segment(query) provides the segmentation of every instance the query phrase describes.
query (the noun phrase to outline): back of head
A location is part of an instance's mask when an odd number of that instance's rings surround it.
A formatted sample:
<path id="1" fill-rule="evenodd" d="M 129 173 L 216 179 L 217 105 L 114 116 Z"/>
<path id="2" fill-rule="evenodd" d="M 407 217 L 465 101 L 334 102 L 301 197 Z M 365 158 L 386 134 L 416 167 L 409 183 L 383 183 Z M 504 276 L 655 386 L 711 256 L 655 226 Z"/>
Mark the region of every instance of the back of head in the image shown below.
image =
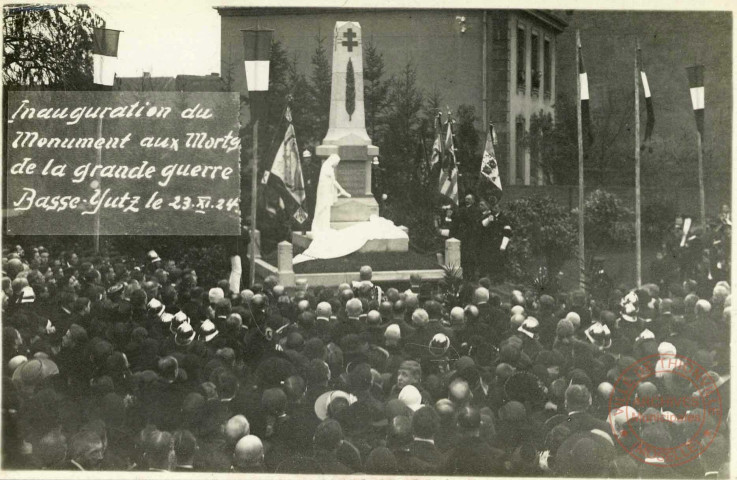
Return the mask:
<path id="1" fill-rule="evenodd" d="M 386 447 L 378 447 L 371 451 L 366 461 L 366 473 L 377 475 L 395 475 L 398 473 L 397 466 L 397 460 L 393 453 Z"/>
<path id="2" fill-rule="evenodd" d="M 173 444 L 174 450 L 178 464 L 190 464 L 195 454 L 197 447 L 197 441 L 194 435 L 188 430 L 177 430 L 173 435 Z"/>
<path id="3" fill-rule="evenodd" d="M 333 419 L 326 419 L 317 426 L 313 440 L 315 449 L 329 451 L 334 451 L 340 444 L 343 439 L 343 433 L 340 423 Z"/>
<path id="4" fill-rule="evenodd" d="M 159 468 L 169 468 L 173 459 L 173 436 L 168 432 L 155 430 L 150 434 L 145 448 L 146 458 L 148 459 L 149 467 L 155 466 Z"/>
<path id="5" fill-rule="evenodd" d="M 578 411 L 584 411 L 588 409 L 592 401 L 590 393 L 586 386 L 577 384 L 572 384 L 565 390 L 565 402 L 566 408 L 569 412 Z"/>
<path id="6" fill-rule="evenodd" d="M 415 436 L 427 439 L 432 439 L 439 429 L 440 421 L 436 411 L 431 407 L 427 406 L 423 406 L 415 412 L 412 418 L 412 426 Z"/>
<path id="7" fill-rule="evenodd" d="M 363 308 L 361 301 L 359 299 L 351 298 L 346 304 L 346 313 L 349 318 L 357 318 L 362 314 Z"/>
<path id="8" fill-rule="evenodd" d="M 450 383 L 449 389 L 449 393 L 448 397 L 455 405 L 459 406 L 463 406 L 467 404 L 470 400 L 471 396 L 471 392 L 470 388 L 468 384 L 465 380 L 457 379 Z"/>
<path id="9" fill-rule="evenodd" d="M 474 407 L 468 406 L 461 408 L 458 412 L 457 421 L 458 427 L 462 430 L 475 430 L 479 428 L 481 423 L 481 419 L 480 415 L 479 410 Z"/>
<path id="10" fill-rule="evenodd" d="M 224 434 L 227 440 L 231 445 L 235 443 L 240 439 L 250 433 L 250 424 L 244 415 L 235 415 L 227 421 L 224 427 Z"/>
<path id="11" fill-rule="evenodd" d="M 233 462 L 235 466 L 242 468 L 257 466 L 262 463 L 264 456 L 264 449 L 262 441 L 256 435 L 247 435 L 243 437 L 236 443 L 234 451 Z"/>
<path id="12" fill-rule="evenodd" d="M 361 281 L 370 281 L 372 278 L 372 269 L 369 265 L 365 265 L 360 268 L 359 273 L 359 277 Z"/>
<path id="13" fill-rule="evenodd" d="M 387 437 L 387 443 L 390 448 L 397 448 L 408 444 L 413 440 L 412 421 L 407 417 L 402 415 L 400 416 L 395 416 L 390 422 Z"/>
<path id="14" fill-rule="evenodd" d="M 478 304 L 483 303 L 488 303 L 490 297 L 489 290 L 483 287 L 478 287 L 474 292 L 474 303 L 478 305 Z"/>
<path id="15" fill-rule="evenodd" d="M 332 314 L 332 308 L 329 302 L 320 302 L 317 306 L 315 314 L 319 318 L 327 318 L 329 319 Z"/>
<path id="16" fill-rule="evenodd" d="M 53 430 L 42 437 L 38 446 L 35 446 L 34 451 L 35 455 L 41 463 L 42 468 L 48 468 L 52 469 L 59 466 L 65 459 L 67 452 L 67 438 L 58 430 Z"/>
<path id="17" fill-rule="evenodd" d="M 160 375 L 164 378 L 171 381 L 175 380 L 177 376 L 178 372 L 178 362 L 176 358 L 172 356 L 168 356 L 163 358 L 158 361 L 158 370 Z"/>

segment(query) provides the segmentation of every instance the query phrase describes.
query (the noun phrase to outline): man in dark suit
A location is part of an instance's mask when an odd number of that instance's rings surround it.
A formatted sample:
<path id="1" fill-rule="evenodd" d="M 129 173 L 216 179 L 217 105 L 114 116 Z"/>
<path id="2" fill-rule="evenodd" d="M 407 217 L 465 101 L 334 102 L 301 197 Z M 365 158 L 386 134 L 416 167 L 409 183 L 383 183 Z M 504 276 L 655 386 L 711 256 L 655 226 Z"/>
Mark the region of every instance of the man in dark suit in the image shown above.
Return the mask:
<path id="1" fill-rule="evenodd" d="M 499 283 L 503 278 L 504 255 L 511 235 L 511 227 L 506 217 L 502 214 L 497 202 L 490 205 L 483 201 L 479 204 L 478 225 L 479 249 L 477 253 L 480 264 L 479 269 L 481 275 L 486 275 L 494 283 Z"/>
<path id="2" fill-rule="evenodd" d="M 439 417 L 433 408 L 425 406 L 417 410 L 412 417 L 412 427 L 414 438 L 410 446 L 410 452 L 412 456 L 424 462 L 437 467 L 441 460 L 441 453 L 435 445 L 434 438 L 439 428 Z"/>
<path id="3" fill-rule="evenodd" d="M 475 203 L 475 197 L 471 194 L 464 196 L 464 205 L 459 208 L 454 214 L 450 232 L 450 236 L 461 241 L 461 266 L 463 270 L 463 277 L 467 280 L 475 280 L 477 276 L 476 267 L 478 260 L 478 232 L 480 225 L 479 211 Z"/>
<path id="4" fill-rule="evenodd" d="M 457 423 L 460 438 L 456 444 L 449 452 L 442 465 L 439 473 L 444 475 L 485 476 L 505 475 L 504 451 L 491 447 L 480 435 L 481 418 L 479 410 L 474 407 L 467 406 L 458 410 Z"/>
<path id="5" fill-rule="evenodd" d="M 572 434 L 579 432 L 591 431 L 595 429 L 600 430 L 611 436 L 612 433 L 610 425 L 605 421 L 594 417 L 588 411 L 592 403 L 592 397 L 587 387 L 583 385 L 573 384 L 567 388 L 565 395 L 565 408 L 568 415 L 559 415 L 548 420 L 546 424 L 549 430 L 561 423 L 566 425 Z"/>

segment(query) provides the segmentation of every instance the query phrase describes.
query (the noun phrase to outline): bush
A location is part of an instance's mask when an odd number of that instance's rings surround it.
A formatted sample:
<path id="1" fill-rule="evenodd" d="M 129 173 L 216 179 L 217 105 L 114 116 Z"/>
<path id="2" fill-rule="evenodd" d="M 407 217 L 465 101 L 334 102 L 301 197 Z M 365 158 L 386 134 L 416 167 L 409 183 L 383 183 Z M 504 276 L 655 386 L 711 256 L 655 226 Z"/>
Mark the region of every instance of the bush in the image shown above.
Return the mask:
<path id="1" fill-rule="evenodd" d="M 662 197 L 657 197 L 652 201 L 643 206 L 641 216 L 643 241 L 652 244 L 656 244 L 662 240 L 671 227 L 676 216 L 676 209 L 673 201 Z"/>
<path id="2" fill-rule="evenodd" d="M 588 196 L 585 201 L 585 234 L 587 244 L 593 245 L 595 249 L 615 246 L 632 245 L 635 239 L 634 228 L 634 213 L 624 205 L 616 195 L 601 189 L 597 189 Z"/>
<path id="3" fill-rule="evenodd" d="M 503 207 L 512 227 L 514 236 L 508 249 L 507 275 L 513 279 L 530 281 L 529 274 L 538 271 L 537 259 L 542 257 L 544 264 L 550 272 L 558 272 L 565 261 L 573 256 L 577 247 L 577 242 L 575 220 L 568 211 L 549 197 L 516 199 Z"/>

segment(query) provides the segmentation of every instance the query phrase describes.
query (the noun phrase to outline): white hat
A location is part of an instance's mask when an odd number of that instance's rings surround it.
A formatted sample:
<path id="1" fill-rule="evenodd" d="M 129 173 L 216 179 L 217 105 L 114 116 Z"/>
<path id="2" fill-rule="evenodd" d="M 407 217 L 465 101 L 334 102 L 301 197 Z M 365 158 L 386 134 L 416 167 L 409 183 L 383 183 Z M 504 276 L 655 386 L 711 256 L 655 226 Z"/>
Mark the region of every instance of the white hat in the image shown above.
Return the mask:
<path id="1" fill-rule="evenodd" d="M 25 286 L 21 291 L 21 303 L 33 303 L 35 300 L 35 292 L 34 292 L 32 287 L 28 286 Z"/>
<path id="2" fill-rule="evenodd" d="M 347 400 L 350 406 L 358 400 L 355 396 L 339 390 L 334 390 L 332 391 L 325 392 L 316 399 L 314 406 L 314 410 L 317 417 L 321 420 L 325 420 L 328 415 L 328 408 L 331 402 L 337 398 L 343 398 Z"/>
<path id="3" fill-rule="evenodd" d="M 421 395 L 419 391 L 415 386 L 411 385 L 406 385 L 400 392 L 398 398 L 401 401 L 408 407 L 412 410 L 415 411 L 422 407 L 422 399 Z"/>
<path id="4" fill-rule="evenodd" d="M 218 287 L 215 287 L 210 289 L 208 295 L 209 303 L 214 304 L 225 297 L 224 293 L 222 289 Z"/>

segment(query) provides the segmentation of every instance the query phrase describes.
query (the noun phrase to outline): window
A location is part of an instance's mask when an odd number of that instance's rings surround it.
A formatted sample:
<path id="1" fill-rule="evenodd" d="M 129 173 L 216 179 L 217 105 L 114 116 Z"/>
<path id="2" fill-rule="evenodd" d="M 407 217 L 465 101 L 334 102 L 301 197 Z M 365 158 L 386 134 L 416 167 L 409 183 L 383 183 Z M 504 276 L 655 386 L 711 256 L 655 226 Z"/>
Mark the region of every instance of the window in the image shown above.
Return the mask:
<path id="1" fill-rule="evenodd" d="M 516 120 L 515 128 L 516 132 L 516 139 L 515 137 L 516 144 L 515 148 L 516 152 L 515 171 L 515 184 L 520 185 L 525 185 L 525 179 L 526 156 L 525 139 L 525 121 L 524 117 L 520 116 Z"/>
<path id="2" fill-rule="evenodd" d="M 531 81 L 532 95 L 537 96 L 540 90 L 541 76 L 539 60 L 539 37 L 537 33 L 533 32 L 531 36 Z"/>
<path id="3" fill-rule="evenodd" d="M 526 89 L 526 35 L 525 28 L 519 25 L 517 32 L 517 88 L 519 92 L 524 93 Z"/>
<path id="4" fill-rule="evenodd" d="M 551 44 L 550 40 L 546 38 L 544 41 L 544 50 L 543 54 L 544 68 L 544 97 L 549 100 L 551 96 L 552 86 L 552 59 Z"/>

